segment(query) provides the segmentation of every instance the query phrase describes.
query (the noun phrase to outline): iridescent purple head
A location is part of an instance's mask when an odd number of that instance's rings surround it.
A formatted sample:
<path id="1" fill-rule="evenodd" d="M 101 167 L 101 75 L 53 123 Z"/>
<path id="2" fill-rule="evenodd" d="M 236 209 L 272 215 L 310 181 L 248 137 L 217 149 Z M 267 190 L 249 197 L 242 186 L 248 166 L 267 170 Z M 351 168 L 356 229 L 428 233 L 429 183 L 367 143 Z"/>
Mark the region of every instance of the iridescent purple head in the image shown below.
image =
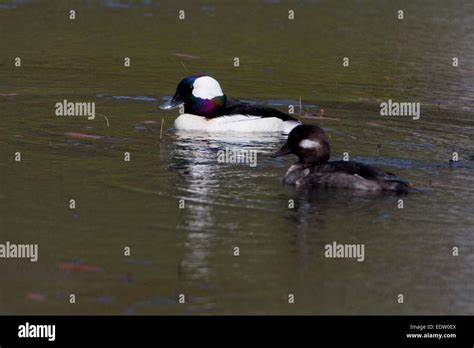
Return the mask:
<path id="1" fill-rule="evenodd" d="M 172 99 L 159 107 L 162 109 L 170 109 L 184 104 L 184 109 L 185 113 L 208 117 L 218 114 L 221 109 L 225 106 L 226 101 L 226 97 L 217 81 L 212 77 L 204 75 L 199 75 L 195 76 L 189 76 L 181 80 Z"/>

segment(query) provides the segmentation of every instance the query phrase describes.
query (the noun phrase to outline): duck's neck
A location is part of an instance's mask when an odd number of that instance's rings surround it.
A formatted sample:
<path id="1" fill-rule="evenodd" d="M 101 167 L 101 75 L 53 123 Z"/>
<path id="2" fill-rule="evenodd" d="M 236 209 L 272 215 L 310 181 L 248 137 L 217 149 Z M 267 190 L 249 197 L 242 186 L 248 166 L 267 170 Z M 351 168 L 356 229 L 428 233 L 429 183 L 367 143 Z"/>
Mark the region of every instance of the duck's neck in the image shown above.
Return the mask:
<path id="1" fill-rule="evenodd" d="M 226 96 L 222 95 L 211 99 L 207 99 L 195 98 L 189 103 L 185 103 L 185 112 L 188 113 L 205 117 L 210 118 L 220 114 L 224 107 L 226 102 Z"/>

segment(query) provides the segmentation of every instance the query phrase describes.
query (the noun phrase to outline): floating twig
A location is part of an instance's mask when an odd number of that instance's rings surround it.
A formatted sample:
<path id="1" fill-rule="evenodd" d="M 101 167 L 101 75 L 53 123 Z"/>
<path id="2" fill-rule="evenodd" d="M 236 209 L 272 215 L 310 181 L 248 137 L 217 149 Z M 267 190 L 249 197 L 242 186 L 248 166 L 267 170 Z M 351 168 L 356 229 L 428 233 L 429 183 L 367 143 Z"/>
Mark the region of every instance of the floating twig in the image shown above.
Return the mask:
<path id="1" fill-rule="evenodd" d="M 160 132 L 160 140 L 162 140 L 162 135 L 164 123 L 164 117 L 162 117 Z"/>
<path id="2" fill-rule="evenodd" d="M 189 73 L 189 71 L 185 65 L 183 61 L 181 61 L 181 63 L 183 67 L 186 71 L 187 72 Z"/>
<path id="3" fill-rule="evenodd" d="M 108 129 L 109 127 L 109 121 L 107 117 L 108 116 L 106 116 L 102 114 L 96 113 L 99 115 L 105 118 L 107 126 Z"/>

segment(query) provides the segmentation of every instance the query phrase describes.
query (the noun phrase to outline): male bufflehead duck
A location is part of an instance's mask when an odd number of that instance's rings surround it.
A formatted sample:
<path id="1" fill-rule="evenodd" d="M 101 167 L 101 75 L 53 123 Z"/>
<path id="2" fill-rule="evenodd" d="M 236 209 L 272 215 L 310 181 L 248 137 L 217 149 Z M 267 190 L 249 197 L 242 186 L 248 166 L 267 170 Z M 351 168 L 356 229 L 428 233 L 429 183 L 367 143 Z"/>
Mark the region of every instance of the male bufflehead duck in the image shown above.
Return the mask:
<path id="1" fill-rule="evenodd" d="M 160 106 L 160 109 L 166 110 L 184 105 L 184 113 L 175 120 L 175 128 L 179 130 L 204 131 L 217 132 L 224 131 L 247 132 L 277 132 L 288 133 L 295 127 L 301 123 L 294 118 L 280 111 L 268 107 L 253 105 L 229 98 L 224 94 L 219 84 L 213 77 L 203 75 L 185 77 L 178 85 L 176 92 L 171 100 Z"/>
<path id="2" fill-rule="evenodd" d="M 406 192 L 411 188 L 410 184 L 393 174 L 371 166 L 352 161 L 333 161 L 329 162 L 330 154 L 330 148 L 325 132 L 319 127 L 312 125 L 299 125 L 292 130 L 289 135 L 287 141 L 280 150 L 275 153 L 272 157 L 277 157 L 292 153 L 298 156 L 299 161 L 290 167 L 283 178 L 283 183 L 298 186 L 315 186 L 341 188 L 369 191 L 396 191 L 400 193 Z"/>

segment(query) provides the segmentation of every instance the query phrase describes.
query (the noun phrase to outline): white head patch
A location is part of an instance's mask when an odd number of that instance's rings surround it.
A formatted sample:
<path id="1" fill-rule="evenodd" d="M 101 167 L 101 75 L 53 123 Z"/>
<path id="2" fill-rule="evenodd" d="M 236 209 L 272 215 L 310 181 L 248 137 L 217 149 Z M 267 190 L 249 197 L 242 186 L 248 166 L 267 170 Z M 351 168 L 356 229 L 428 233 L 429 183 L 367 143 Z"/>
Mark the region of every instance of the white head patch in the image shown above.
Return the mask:
<path id="1" fill-rule="evenodd" d="M 303 139 L 299 144 L 300 147 L 306 149 L 317 149 L 321 148 L 321 143 L 318 141 L 311 140 L 307 139 Z"/>
<path id="2" fill-rule="evenodd" d="M 218 82 L 214 78 L 207 76 L 197 78 L 194 82 L 192 92 L 194 96 L 203 99 L 212 99 L 219 96 L 223 96 L 223 92 Z"/>

